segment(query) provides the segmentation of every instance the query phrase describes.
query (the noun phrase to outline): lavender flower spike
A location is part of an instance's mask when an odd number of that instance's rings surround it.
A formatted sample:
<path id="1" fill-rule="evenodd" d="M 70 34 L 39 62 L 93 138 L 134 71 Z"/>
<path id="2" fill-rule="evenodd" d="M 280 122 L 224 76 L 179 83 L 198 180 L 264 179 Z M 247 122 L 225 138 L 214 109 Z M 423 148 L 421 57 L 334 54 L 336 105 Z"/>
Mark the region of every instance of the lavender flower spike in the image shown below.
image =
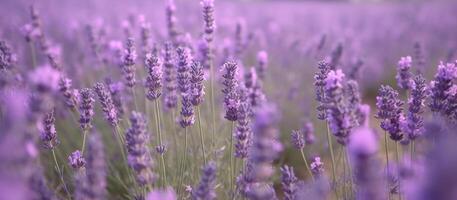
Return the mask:
<path id="1" fill-rule="evenodd" d="M 117 126 L 118 122 L 118 116 L 116 108 L 113 103 L 111 95 L 103 83 L 99 82 L 95 84 L 95 90 L 99 98 L 102 108 L 103 111 L 105 115 L 106 120 L 110 123 L 111 126 Z"/>
<path id="2" fill-rule="evenodd" d="M 452 81 L 457 78 L 457 67 L 452 63 L 447 63 L 445 66 L 442 62 L 438 67 L 438 71 L 435 76 L 434 80 L 431 82 L 430 91 L 430 98 L 431 100 L 428 105 L 432 112 L 436 112 L 439 113 L 444 111 L 446 106 L 445 105 L 449 95 L 449 91 L 453 84 Z"/>
<path id="3" fill-rule="evenodd" d="M 190 72 L 189 74 L 190 68 L 190 53 L 188 48 L 184 47 L 178 47 L 176 51 L 178 56 L 178 65 L 177 72 L 178 72 L 177 76 L 178 86 L 181 93 L 182 94 L 183 94 L 187 93 L 190 88 Z"/>
<path id="4" fill-rule="evenodd" d="M 126 135 L 126 145 L 128 153 L 128 162 L 130 167 L 134 170 L 137 182 L 141 186 L 152 185 L 155 180 L 155 175 L 152 170 L 153 170 L 153 161 L 151 158 L 150 151 L 148 145 L 150 141 L 149 139 L 149 135 L 146 131 L 146 121 L 141 113 L 133 111 L 130 118 L 131 127 L 127 130 Z"/>
<path id="5" fill-rule="evenodd" d="M 418 74 L 414 79 L 411 91 L 411 95 L 408 101 L 408 105 L 407 124 L 407 128 L 405 132 L 407 133 L 409 139 L 412 140 L 421 135 L 423 131 L 423 118 L 421 115 L 423 112 L 424 105 L 426 96 L 427 96 L 426 92 L 427 92 L 425 80 L 422 75 Z"/>
<path id="6" fill-rule="evenodd" d="M 186 94 L 182 94 L 182 102 L 181 100 L 182 105 L 180 115 L 181 113 L 180 123 L 181 127 L 185 128 L 186 127 L 193 125 L 195 121 L 195 117 L 194 108 L 192 104 L 192 98 L 190 94 L 188 93 L 184 93 Z"/>
<path id="7" fill-rule="evenodd" d="M 350 111 L 347 104 L 344 100 L 343 81 L 345 76 L 342 71 L 339 69 L 335 71 L 333 70 L 329 72 L 325 80 L 325 95 L 327 99 L 327 119 L 331 132 L 336 136 L 337 140 L 340 144 L 345 145 L 348 141 L 348 137 L 351 130 L 354 125 L 351 120 L 352 120 Z"/>
<path id="8" fill-rule="evenodd" d="M 55 127 L 55 122 L 54 111 L 51 111 L 45 115 L 45 117 L 43 121 L 43 130 L 41 134 L 41 141 L 43 142 L 43 146 L 47 149 L 54 149 L 59 143 L 59 141 L 57 137 L 57 133 Z"/>
<path id="9" fill-rule="evenodd" d="M 65 99 L 65 102 L 68 107 L 73 110 L 75 110 L 77 105 L 77 92 L 76 90 L 72 90 L 72 80 L 62 75 L 59 81 L 59 89 Z"/>
<path id="10" fill-rule="evenodd" d="M 84 158 L 83 157 L 82 153 L 78 150 L 77 150 L 72 153 L 71 154 L 68 158 L 68 162 L 70 166 L 71 166 L 75 169 L 80 169 L 84 167 L 86 162 Z"/>
<path id="11" fill-rule="evenodd" d="M 321 158 L 319 157 L 315 157 L 313 161 L 310 165 L 310 168 L 312 172 L 315 177 L 319 177 L 323 175 L 324 171 L 323 162 L 321 162 Z"/>
<path id="12" fill-rule="evenodd" d="M 213 34 L 215 29 L 214 10 L 214 0 L 202 0 L 201 3 L 200 3 L 203 9 L 203 14 L 205 29 L 204 28 L 205 35 L 205 39 L 207 43 L 211 43 L 213 40 Z"/>
<path id="13" fill-rule="evenodd" d="M 240 105 L 238 109 L 238 116 L 235 134 L 234 135 L 236 139 L 235 150 L 235 157 L 243 159 L 247 158 L 248 154 L 248 150 L 251 144 L 251 140 L 252 134 L 250 117 L 251 113 L 251 109 L 250 104 L 248 100 L 246 87 L 241 87 L 239 92 L 240 100 Z"/>
<path id="14" fill-rule="evenodd" d="M 264 80 L 265 78 L 265 73 L 268 63 L 268 55 L 266 51 L 259 51 L 257 54 L 257 64 L 256 69 L 259 75 L 260 79 Z"/>
<path id="15" fill-rule="evenodd" d="M 412 60 L 411 56 L 407 56 L 405 57 L 401 57 L 400 61 L 398 62 L 396 79 L 399 87 L 405 90 L 409 90 L 411 87 L 413 83 L 412 76 L 410 69 L 412 64 Z"/>
<path id="16" fill-rule="evenodd" d="M 379 90 L 378 96 L 376 98 L 376 104 L 378 111 L 376 117 L 381 120 L 381 128 L 388 132 L 390 134 L 390 138 L 395 141 L 399 141 L 403 139 L 403 135 L 400 128 L 401 123 L 402 109 L 403 102 L 399 98 L 398 92 L 389 86 L 382 86 Z"/>
<path id="17" fill-rule="evenodd" d="M 296 198 L 296 189 L 297 191 L 296 185 L 298 181 L 297 176 L 296 178 L 293 168 L 286 165 L 282 167 L 281 166 L 280 172 L 281 170 L 281 183 L 284 194 L 284 200 L 295 200 Z"/>
<path id="18" fill-rule="evenodd" d="M 92 128 L 92 120 L 94 113 L 94 107 L 93 109 L 94 100 L 92 91 L 88 88 L 85 88 L 80 91 L 80 118 L 79 123 L 80 121 L 80 126 L 82 130 L 86 131 Z"/>
<path id="19" fill-rule="evenodd" d="M 237 119 L 237 115 L 238 111 L 237 110 L 239 106 L 239 99 L 237 90 L 238 90 L 237 70 L 237 63 L 235 62 L 229 61 L 223 65 L 224 74 L 221 76 L 224 78 L 223 83 L 224 87 L 222 91 L 224 95 L 224 103 L 226 111 L 225 116 L 226 119 L 230 121 L 236 121 Z"/>
<path id="20" fill-rule="evenodd" d="M 195 200 L 211 200 L 216 199 L 215 185 L 216 183 L 216 164 L 213 162 L 209 162 L 202 170 L 202 175 L 201 180 L 197 189 L 192 191 L 192 199 Z"/>
<path id="21" fill-rule="evenodd" d="M 133 88 L 136 82 L 135 73 L 135 61 L 137 57 L 134 40 L 133 38 L 128 38 L 126 44 L 126 48 L 124 51 L 123 60 L 123 64 L 122 68 L 125 80 L 126 80 L 126 86 Z"/>
<path id="22" fill-rule="evenodd" d="M 12 69 L 16 62 L 17 62 L 17 58 L 16 54 L 13 53 L 9 45 L 4 41 L 0 41 L 0 70 L 7 70 Z"/>
<path id="23" fill-rule="evenodd" d="M 316 100 L 319 104 L 317 108 L 318 114 L 317 118 L 321 120 L 323 120 L 327 119 L 326 112 L 326 103 L 325 89 L 324 91 L 325 85 L 325 79 L 327 78 L 328 74 L 330 71 L 330 65 L 325 61 L 320 61 L 318 64 L 319 71 L 315 73 L 314 78 L 314 84 L 315 88 Z"/>
<path id="24" fill-rule="evenodd" d="M 147 90 L 146 97 L 148 100 L 153 101 L 157 99 L 161 96 L 162 92 L 162 69 L 161 64 L 158 57 L 157 56 L 150 53 L 147 53 L 145 63 L 147 71 L 147 75 L 145 83 L 145 86 Z"/>
<path id="25" fill-rule="evenodd" d="M 178 30 L 177 32 L 176 27 L 177 19 L 175 15 L 176 9 L 176 7 L 174 1 L 175 0 L 167 0 L 166 9 L 166 20 L 168 31 L 168 35 L 170 39 L 174 42 L 176 42 L 176 38 L 178 35 Z"/>
<path id="26" fill-rule="evenodd" d="M 314 144 L 316 140 L 314 127 L 311 121 L 307 121 L 306 124 L 305 122 L 302 129 L 305 143 L 305 144 L 309 145 Z"/>
<path id="27" fill-rule="evenodd" d="M 204 82 L 204 74 L 203 67 L 199 62 L 194 60 L 191 65 L 191 80 L 190 78 L 191 86 L 190 90 L 191 88 L 192 103 L 195 107 L 199 105 L 203 102 L 205 94 L 203 80 Z"/>
<path id="28" fill-rule="evenodd" d="M 300 130 L 293 130 L 291 134 L 291 142 L 296 149 L 299 150 L 303 149 L 305 145 L 305 142 L 303 134 Z"/>
<path id="29" fill-rule="evenodd" d="M 385 194 L 385 185 L 383 181 L 382 174 L 382 169 L 380 169 L 380 163 L 376 156 L 378 149 L 378 142 L 374 133 L 371 129 L 363 127 L 355 130 L 351 137 L 349 145 L 349 150 L 350 156 L 355 174 L 357 189 L 356 199 L 365 200 L 381 200 L 386 199 Z"/>
<path id="30" fill-rule="evenodd" d="M 169 42 L 168 41 L 165 45 L 164 60 L 164 84 L 165 90 L 164 95 L 164 99 L 166 107 L 170 109 L 176 107 L 178 99 L 177 95 L 176 74 L 175 64 L 174 64 L 172 51 L 173 45 Z"/>

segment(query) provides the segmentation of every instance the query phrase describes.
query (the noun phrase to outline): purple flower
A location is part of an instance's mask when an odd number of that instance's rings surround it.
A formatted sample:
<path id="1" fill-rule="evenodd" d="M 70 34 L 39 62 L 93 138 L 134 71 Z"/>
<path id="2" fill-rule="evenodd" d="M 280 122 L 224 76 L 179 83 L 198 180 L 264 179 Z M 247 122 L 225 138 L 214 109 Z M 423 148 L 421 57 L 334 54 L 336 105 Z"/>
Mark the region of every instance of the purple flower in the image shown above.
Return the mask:
<path id="1" fill-rule="evenodd" d="M 36 68 L 31 72 L 28 75 L 28 77 L 31 82 L 36 89 L 40 92 L 53 92 L 58 90 L 59 82 L 61 75 L 61 73 L 57 70 L 48 65 L 44 65 Z"/>
<path id="2" fill-rule="evenodd" d="M 193 61 L 191 65 L 191 78 L 190 80 L 191 84 L 190 91 L 191 89 L 192 103 L 195 107 L 196 106 L 200 105 L 204 100 L 204 94 L 205 96 L 203 80 L 204 82 L 204 73 L 202 65 L 197 61 Z"/>
<path id="3" fill-rule="evenodd" d="M 316 139 L 315 134 L 314 127 L 312 123 L 313 122 L 307 121 L 303 126 L 302 128 L 305 144 L 310 145 L 315 143 Z"/>
<path id="4" fill-rule="evenodd" d="M 149 139 L 149 135 L 146 131 L 146 121 L 141 113 L 133 111 L 131 115 L 130 120 L 131 127 L 127 130 L 125 138 L 126 140 L 126 145 L 128 153 L 128 163 L 130 167 L 134 170 L 137 182 L 141 186 L 145 186 L 152 185 L 155 180 L 155 175 L 152 170 L 154 164 L 150 154 L 150 150 L 148 145 L 150 141 Z"/>
<path id="5" fill-rule="evenodd" d="M 385 194 L 385 184 L 383 180 L 381 166 L 379 161 L 376 156 L 378 149 L 378 142 L 374 133 L 371 129 L 363 127 L 355 130 L 351 137 L 348 149 L 350 154 L 351 163 L 353 167 L 355 174 L 355 180 L 357 188 L 356 199 L 367 200 L 375 199 L 377 200 L 386 199 Z"/>
<path id="6" fill-rule="evenodd" d="M 145 63 L 147 71 L 147 75 L 145 83 L 146 90 L 147 88 L 146 96 L 148 100 L 153 101 L 157 99 L 161 96 L 162 92 L 162 69 L 161 64 L 158 57 L 150 53 L 148 53 L 147 55 L 146 53 L 146 58 Z"/>
<path id="7" fill-rule="evenodd" d="M 164 95 L 165 103 L 166 107 L 170 109 L 176 107 L 178 99 L 177 95 L 176 74 L 175 64 L 173 62 L 173 54 L 172 47 L 173 49 L 172 43 L 168 42 L 165 44 L 164 61 L 164 83 L 165 91 Z"/>
<path id="8" fill-rule="evenodd" d="M 190 53 L 188 48 L 184 47 L 179 47 L 177 48 L 178 62 L 178 66 L 177 70 L 178 74 L 177 75 L 177 80 L 179 88 L 181 95 L 187 93 L 190 89 Z"/>
<path id="9" fill-rule="evenodd" d="M 224 71 L 222 77 L 224 78 L 223 83 L 224 87 L 222 91 L 224 95 L 224 103 L 226 111 L 225 116 L 226 119 L 230 121 L 235 121 L 237 120 L 237 116 L 239 104 L 239 98 L 237 90 L 238 90 L 237 69 L 237 63 L 235 62 L 229 61 L 223 65 L 223 69 Z"/>
<path id="10" fill-rule="evenodd" d="M 408 100 L 408 112 L 406 117 L 406 121 L 407 127 L 405 132 L 408 136 L 410 140 L 414 140 L 418 136 L 422 135 L 423 129 L 423 118 L 421 115 L 423 112 L 425 101 L 427 95 L 426 92 L 427 92 L 425 80 L 422 75 L 418 74 L 415 78 L 411 90 L 411 95 Z"/>
<path id="11" fill-rule="evenodd" d="M 177 196 L 173 188 L 169 187 L 165 189 L 155 189 L 148 193 L 146 200 L 159 200 L 157 199 L 164 200 L 176 200 L 177 198 Z"/>
<path id="12" fill-rule="evenodd" d="M 72 80 L 62 75 L 59 81 L 59 89 L 65 99 L 65 103 L 70 109 L 75 110 L 77 106 L 77 94 L 78 96 L 77 90 L 73 90 L 72 87 Z"/>
<path id="13" fill-rule="evenodd" d="M 111 95 L 114 106 L 115 106 L 118 113 L 118 117 L 122 117 L 125 111 L 125 110 L 121 93 L 124 88 L 124 86 L 122 82 L 112 82 L 112 80 L 108 78 L 109 79 L 105 79 L 105 83 L 107 86 Z"/>
<path id="14" fill-rule="evenodd" d="M 212 200 L 217 198 L 215 190 L 216 182 L 216 164 L 213 162 L 209 162 L 202 170 L 202 176 L 199 184 L 197 188 L 197 189 L 192 191 L 192 199 L 197 200 Z"/>
<path id="15" fill-rule="evenodd" d="M 205 40 L 208 42 L 206 43 L 210 43 L 212 42 L 215 28 L 214 11 L 214 0 L 202 0 L 200 3 L 202 7 L 203 11 L 204 26 Z"/>
<path id="16" fill-rule="evenodd" d="M 180 123 L 181 127 L 185 128 L 194 124 L 195 121 L 194 108 L 192 104 L 192 98 L 190 94 L 186 93 L 187 94 L 182 94 L 182 102 L 181 100 L 182 105 L 180 115 L 181 113 Z"/>
<path id="17" fill-rule="evenodd" d="M 381 124 L 381 128 L 388 132 L 390 134 L 390 138 L 395 141 L 399 141 L 403 139 L 403 135 L 400 128 L 401 123 L 402 109 L 403 103 L 398 96 L 398 92 L 389 86 L 383 86 L 379 90 L 378 95 L 376 98 L 376 104 L 378 111 L 376 117 L 381 120 L 382 120 Z"/>
<path id="18" fill-rule="evenodd" d="M 330 66 L 332 70 L 335 70 L 338 66 L 340 63 L 341 58 L 343 53 L 343 45 L 340 43 L 338 43 L 338 44 L 333 50 L 331 53 L 330 60 Z"/>
<path id="19" fill-rule="evenodd" d="M 438 67 L 438 71 L 435 76 L 434 80 L 431 82 L 430 91 L 430 101 L 428 105 L 432 112 L 444 112 L 449 94 L 448 94 L 451 87 L 452 87 L 453 81 L 457 76 L 457 67 L 452 63 L 447 63 L 445 66 L 442 62 Z"/>
<path id="20" fill-rule="evenodd" d="M 126 81 L 126 86 L 133 88 L 136 82 L 135 73 L 135 61 L 137 57 L 137 55 L 135 47 L 135 43 L 133 38 L 128 38 L 126 43 L 126 47 L 124 51 L 123 60 L 123 64 L 122 68 L 124 77 Z"/>
<path id="21" fill-rule="evenodd" d="M 41 141 L 43 142 L 43 146 L 47 149 L 53 149 L 60 143 L 57 137 L 57 133 L 55 127 L 55 121 L 54 112 L 53 110 L 51 111 L 45 115 L 43 122 L 43 130 L 41 134 Z"/>
<path id="22" fill-rule="evenodd" d="M 80 90 L 80 105 L 79 109 L 80 113 L 80 118 L 79 120 L 81 129 L 85 131 L 86 131 L 92 128 L 92 120 L 94 113 L 94 107 L 93 109 L 94 100 L 92 91 L 88 88 L 85 88 Z"/>
<path id="23" fill-rule="evenodd" d="M 315 88 L 316 100 L 319 104 L 317 108 L 318 114 L 317 118 L 321 120 L 323 120 L 327 119 L 326 112 L 326 105 L 327 101 L 326 99 L 324 87 L 325 87 L 325 79 L 327 78 L 329 71 L 330 73 L 330 68 L 329 64 L 325 61 L 320 61 L 318 64 L 319 71 L 315 73 L 314 78 L 314 84 Z"/>
<path id="24" fill-rule="evenodd" d="M 262 87 L 261 82 L 262 81 L 258 80 L 256 71 L 254 68 L 250 68 L 250 70 L 246 71 L 244 77 L 244 81 L 246 89 L 247 87 L 248 93 L 248 98 L 250 102 L 252 109 L 255 109 L 259 107 L 265 100 L 265 96 L 262 91 Z"/>
<path id="25" fill-rule="evenodd" d="M 313 161 L 310 165 L 310 166 L 312 172 L 315 177 L 321 177 L 323 175 L 324 171 L 324 166 L 323 168 L 324 163 L 322 161 L 321 163 L 321 158 L 317 156 L 318 157 L 315 157 Z"/>
<path id="26" fill-rule="evenodd" d="M 13 53 L 9 45 L 4 41 L 0 41 L 0 70 L 9 70 L 13 68 L 17 61 L 17 57 L 16 54 Z"/>
<path id="27" fill-rule="evenodd" d="M 260 79 L 264 80 L 265 78 L 265 74 L 268 63 L 268 55 L 266 51 L 259 51 L 257 54 L 257 64 L 256 69 L 259 75 Z"/>
<path id="28" fill-rule="evenodd" d="M 166 9 L 166 21 L 167 25 L 168 33 L 169 38 L 174 42 L 176 42 L 176 37 L 178 36 L 178 32 L 176 29 L 176 27 L 177 19 L 175 15 L 176 7 L 174 1 L 175 0 L 167 0 L 166 6 L 165 11 Z"/>
<path id="29" fill-rule="evenodd" d="M 82 153 L 78 150 L 77 150 L 70 154 L 70 156 L 68 158 L 68 162 L 70 166 L 71 166 L 75 169 L 79 169 L 84 167 L 86 163 L 85 159 L 83 157 Z"/>
<path id="30" fill-rule="evenodd" d="M 409 90 L 413 84 L 412 75 L 410 71 L 412 64 L 412 58 L 409 56 L 405 56 L 407 57 L 401 57 L 400 61 L 398 62 L 397 69 L 397 73 L 396 77 L 397 83 L 399 87 L 405 90 Z"/>
<path id="31" fill-rule="evenodd" d="M 296 189 L 297 191 L 296 185 L 298 181 L 297 177 L 295 176 L 293 168 L 286 165 L 280 168 L 281 174 L 281 183 L 284 194 L 284 200 L 295 200 L 296 198 Z"/>
<path id="32" fill-rule="evenodd" d="M 291 134 L 291 142 L 297 150 L 300 150 L 304 148 L 305 144 L 304 136 L 302 132 L 299 130 L 293 130 Z"/>
<path id="33" fill-rule="evenodd" d="M 353 80 L 348 80 L 346 83 L 346 89 L 345 87 L 347 98 L 348 104 L 348 108 L 350 111 L 351 117 L 353 121 L 354 124 L 353 127 L 361 125 L 363 120 L 364 120 L 362 112 L 360 109 L 361 100 L 358 82 Z"/>
<path id="34" fill-rule="evenodd" d="M 247 158 L 248 154 L 248 148 L 250 147 L 252 134 L 250 117 L 251 113 L 251 108 L 249 102 L 247 98 L 247 91 L 245 87 L 240 87 L 239 95 L 240 97 L 240 105 L 238 108 L 236 131 L 235 130 L 234 137 L 236 138 L 235 151 L 235 157 L 243 159 Z"/>
<path id="35" fill-rule="evenodd" d="M 111 96 L 111 95 L 103 83 L 99 82 L 95 84 L 95 90 L 99 98 L 102 108 L 103 113 L 104 111 L 105 118 L 110 124 L 112 126 L 117 126 L 118 122 L 118 118 L 116 108 L 113 103 Z"/>
<path id="36" fill-rule="evenodd" d="M 157 147 L 155 148 L 157 153 L 161 155 L 163 155 L 166 151 L 167 150 L 165 145 L 157 145 L 159 146 L 155 146 Z"/>
<path id="37" fill-rule="evenodd" d="M 352 128 L 354 125 L 347 103 L 345 101 L 343 82 L 345 76 L 342 71 L 339 69 L 335 71 L 333 70 L 329 72 L 325 80 L 325 86 L 324 88 L 327 101 L 327 119 L 329 126 L 331 132 L 336 136 L 337 140 L 340 144 L 345 145 L 348 141 L 348 137 Z"/>

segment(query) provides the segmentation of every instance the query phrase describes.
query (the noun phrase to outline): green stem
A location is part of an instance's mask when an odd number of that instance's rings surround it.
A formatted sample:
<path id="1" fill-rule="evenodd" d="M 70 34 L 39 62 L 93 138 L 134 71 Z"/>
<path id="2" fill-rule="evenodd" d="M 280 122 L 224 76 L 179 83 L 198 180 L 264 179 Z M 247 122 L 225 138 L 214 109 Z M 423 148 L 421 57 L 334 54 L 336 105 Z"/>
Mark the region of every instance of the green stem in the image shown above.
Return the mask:
<path id="1" fill-rule="evenodd" d="M 399 166 L 400 162 L 400 158 L 399 151 L 398 145 L 399 147 L 399 142 L 397 142 L 395 143 L 396 157 L 397 163 Z M 401 191 L 401 187 L 400 178 L 398 181 L 399 194 L 398 192 L 399 198 L 401 200 L 402 198 Z"/>
<path id="2" fill-rule="evenodd" d="M 31 55 L 32 63 L 32 68 L 35 68 L 37 64 L 36 58 L 35 47 L 32 41 L 30 41 L 28 42 L 29 46 Z"/>
<path id="3" fill-rule="evenodd" d="M 309 175 L 314 182 L 314 177 L 311 170 L 310 169 L 308 163 L 306 159 L 306 157 L 304 153 L 304 150 L 302 149 L 300 150 L 302 158 L 306 166 L 307 172 L 308 170 Z"/>
<path id="4" fill-rule="evenodd" d="M 155 102 L 156 116 L 156 123 L 159 141 L 159 145 L 161 146 L 163 145 L 160 124 L 161 121 L 159 112 L 160 112 L 159 106 L 159 102 L 158 98 Z M 159 155 L 161 156 L 162 167 L 164 182 L 164 186 L 168 185 L 167 184 L 167 178 L 166 173 L 165 162 L 164 155 L 163 154 Z"/>
<path id="5" fill-rule="evenodd" d="M 211 108 L 212 126 L 212 130 L 211 141 L 213 150 L 217 149 L 214 147 L 216 146 L 215 142 L 216 126 L 215 113 L 214 87 L 214 72 L 212 58 L 211 53 L 212 55 L 211 48 L 211 43 L 208 43 L 209 53 L 210 54 L 208 62 L 209 62 L 210 68 L 210 100 Z M 215 152 L 214 155 L 215 156 L 216 156 Z"/>
<path id="6" fill-rule="evenodd" d="M 139 111 L 139 109 L 136 99 L 136 95 L 134 87 L 129 88 L 131 89 L 131 91 L 133 99 L 135 111 Z"/>
<path id="7" fill-rule="evenodd" d="M 350 183 L 349 187 L 350 191 L 350 196 L 351 194 L 350 198 L 352 197 L 353 191 L 354 182 L 353 181 L 352 166 L 350 165 L 349 152 L 348 148 L 346 146 L 345 148 L 346 160 L 346 164 L 348 167 L 349 177 Z"/>
<path id="8" fill-rule="evenodd" d="M 230 159 L 230 169 L 229 167 L 230 173 L 230 189 L 232 194 L 234 194 L 234 161 L 233 157 L 234 152 L 233 147 L 233 133 L 235 125 L 235 123 L 233 120 L 231 123 L 231 127 L 229 135 L 230 139 L 230 155 L 229 153 Z"/>
<path id="9" fill-rule="evenodd" d="M 327 139 L 330 152 L 332 165 L 332 172 L 333 186 L 335 194 L 338 200 L 338 195 L 335 186 L 336 182 L 336 178 L 335 165 L 334 153 L 331 140 L 329 127 L 327 122 Z"/>
<path id="10" fill-rule="evenodd" d="M 67 195 L 70 200 L 72 199 L 67 186 L 64 180 L 63 175 L 63 174 L 57 161 L 56 154 L 55 155 L 55 150 L 53 149 L 51 149 L 56 168 L 59 174 L 60 179 L 64 187 L 64 189 Z"/>
<path id="11" fill-rule="evenodd" d="M 85 147 L 87 132 L 87 130 L 84 130 L 83 133 L 83 138 L 81 152 L 83 156 L 84 154 Z"/>
<path id="12" fill-rule="evenodd" d="M 200 107 L 198 105 L 197 108 L 198 122 L 199 130 L 201 147 L 204 163 L 205 166 L 207 162 L 206 157 L 204 141 L 203 132 L 202 130 L 201 117 Z"/>
<path id="13" fill-rule="evenodd" d="M 386 177 L 390 176 L 389 175 L 389 163 L 388 148 L 389 150 L 388 145 L 388 139 L 387 132 L 385 132 L 384 137 L 385 148 L 386 164 Z M 388 179 L 386 182 L 387 184 L 388 199 L 391 199 L 389 183 Z"/>

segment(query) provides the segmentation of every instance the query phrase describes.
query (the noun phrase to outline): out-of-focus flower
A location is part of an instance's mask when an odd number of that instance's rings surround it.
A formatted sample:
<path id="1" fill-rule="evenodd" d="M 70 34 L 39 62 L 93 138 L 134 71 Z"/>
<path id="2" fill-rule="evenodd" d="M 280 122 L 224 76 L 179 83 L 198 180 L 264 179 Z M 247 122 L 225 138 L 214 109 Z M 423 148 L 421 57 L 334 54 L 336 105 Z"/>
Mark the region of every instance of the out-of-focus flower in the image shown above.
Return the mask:
<path id="1" fill-rule="evenodd" d="M 430 89 L 430 101 L 428 105 L 432 112 L 439 112 L 437 113 L 443 112 L 446 106 L 446 102 L 449 96 L 449 91 L 452 86 L 452 82 L 457 76 L 457 67 L 452 63 L 448 63 L 446 64 L 442 63 L 438 66 L 438 70 L 433 81 L 431 82 Z"/>
<path id="2" fill-rule="evenodd" d="M 85 159 L 84 159 L 82 154 L 79 150 L 75 150 L 77 151 L 72 152 L 68 158 L 68 162 L 70 166 L 71 166 L 75 169 L 79 169 L 84 167 L 86 163 Z"/>
<path id="3" fill-rule="evenodd" d="M 43 92 L 53 92 L 58 90 L 59 82 L 61 75 L 61 73 L 55 69 L 48 65 L 43 65 L 45 66 L 40 66 L 36 68 L 28 74 L 28 77 L 31 82 L 36 88 L 38 91 Z"/>
<path id="4" fill-rule="evenodd" d="M 122 68 L 124 77 L 126 82 L 127 87 L 134 87 L 136 82 L 135 73 L 135 61 L 137 57 L 137 55 L 135 47 L 135 43 L 133 38 L 128 38 L 126 43 L 126 47 L 124 51 L 123 60 L 123 64 Z"/>
<path id="5" fill-rule="evenodd" d="M 167 189 L 155 189 L 150 192 L 149 193 L 146 198 L 146 200 L 176 200 L 177 198 L 177 196 L 173 188 L 169 187 L 165 188 Z"/>
<path id="6" fill-rule="evenodd" d="M 165 104 L 168 109 L 175 108 L 177 105 L 178 98 L 177 95 L 176 74 L 176 69 L 173 58 L 173 48 L 172 43 L 168 42 L 165 44 L 164 59 L 164 85 L 165 89 L 164 94 L 164 98 Z"/>
<path id="7" fill-rule="evenodd" d="M 297 191 L 296 185 L 298 181 L 297 176 L 296 178 L 293 168 L 294 167 L 290 167 L 286 165 L 280 168 L 281 174 L 281 183 L 284 194 L 284 199 L 287 200 L 295 200 L 296 198 L 296 189 Z"/>
<path id="8" fill-rule="evenodd" d="M 17 61 L 17 58 L 16 54 L 13 53 L 9 45 L 4 41 L 0 41 L 0 70 L 8 70 L 13 68 Z"/>
<path id="9" fill-rule="evenodd" d="M 266 69 L 268 64 L 268 55 L 266 51 L 259 51 L 257 54 L 257 64 L 256 69 L 260 78 L 260 79 L 264 80 L 265 78 Z"/>
<path id="10" fill-rule="evenodd" d="M 194 189 L 192 192 L 192 199 L 197 200 L 211 200 L 216 199 L 215 185 L 216 183 L 216 163 L 212 162 L 209 162 L 202 170 L 202 176 L 200 182 L 198 186 L 195 191 Z"/>
<path id="11" fill-rule="evenodd" d="M 411 56 L 407 56 L 405 57 L 401 57 L 401 58 L 398 62 L 397 69 L 397 73 L 396 77 L 397 83 L 399 87 L 405 90 L 407 90 L 411 89 L 413 83 L 412 76 L 411 72 L 410 71 L 412 64 L 412 60 Z"/>
<path id="12" fill-rule="evenodd" d="M 323 175 L 324 171 L 324 166 L 323 168 L 324 163 L 322 161 L 321 163 L 321 158 L 319 157 L 315 157 L 313 161 L 310 165 L 311 170 L 313 174 L 315 177 L 319 177 Z"/>

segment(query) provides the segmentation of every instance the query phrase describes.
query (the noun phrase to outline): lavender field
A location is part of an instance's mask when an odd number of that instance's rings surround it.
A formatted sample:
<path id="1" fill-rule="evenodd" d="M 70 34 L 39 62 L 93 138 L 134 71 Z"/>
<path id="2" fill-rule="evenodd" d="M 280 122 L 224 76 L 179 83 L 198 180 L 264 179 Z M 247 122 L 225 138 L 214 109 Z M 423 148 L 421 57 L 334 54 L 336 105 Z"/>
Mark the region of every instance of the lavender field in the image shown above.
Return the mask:
<path id="1" fill-rule="evenodd" d="M 257 200 L 281 199 L 288 200 L 391 200 L 457 200 L 457 62 L 457 2 L 447 1 L 368 2 L 286 1 L 167 0 L 110 1 L 106 0 L 1 0 L 0 8 L 0 200 L 170 200 L 181 199 L 204 200 L 226 199 Z"/>

